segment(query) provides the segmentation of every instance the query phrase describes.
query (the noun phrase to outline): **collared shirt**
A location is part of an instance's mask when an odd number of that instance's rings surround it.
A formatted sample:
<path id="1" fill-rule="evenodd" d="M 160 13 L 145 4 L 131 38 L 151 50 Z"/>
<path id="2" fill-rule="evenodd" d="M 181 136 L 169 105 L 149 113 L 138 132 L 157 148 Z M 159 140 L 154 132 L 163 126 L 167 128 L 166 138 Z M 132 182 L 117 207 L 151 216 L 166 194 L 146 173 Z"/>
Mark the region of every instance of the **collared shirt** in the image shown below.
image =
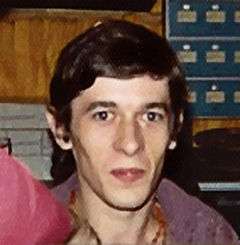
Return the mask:
<path id="1" fill-rule="evenodd" d="M 216 211 L 205 204 L 195 197 L 189 195 L 183 190 L 168 179 L 163 179 L 160 184 L 156 192 L 156 197 L 158 200 L 167 223 L 168 228 L 167 232 L 168 240 L 167 244 L 174 245 L 240 245 L 237 234 L 236 233 L 228 222 Z M 51 190 L 59 200 L 67 205 L 72 190 L 78 190 L 78 177 L 74 174 L 64 183 Z"/>

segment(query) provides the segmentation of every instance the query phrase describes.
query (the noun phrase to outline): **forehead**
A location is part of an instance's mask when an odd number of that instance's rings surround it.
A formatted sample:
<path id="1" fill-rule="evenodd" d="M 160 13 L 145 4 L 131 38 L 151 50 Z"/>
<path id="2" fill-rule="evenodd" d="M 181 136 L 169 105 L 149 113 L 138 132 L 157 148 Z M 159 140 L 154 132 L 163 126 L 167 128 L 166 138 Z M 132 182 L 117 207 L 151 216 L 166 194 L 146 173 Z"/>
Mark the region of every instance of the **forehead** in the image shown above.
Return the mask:
<path id="1" fill-rule="evenodd" d="M 169 79 L 165 78 L 155 80 L 146 74 L 142 76 L 136 77 L 128 79 L 120 79 L 105 77 L 97 77 L 93 85 L 89 88 L 81 93 L 75 100 L 76 102 L 78 101 L 82 103 L 92 101 L 108 101 L 110 100 L 120 104 L 129 104 L 134 103 L 138 104 L 140 103 L 161 102 L 170 103 L 168 80 Z"/>

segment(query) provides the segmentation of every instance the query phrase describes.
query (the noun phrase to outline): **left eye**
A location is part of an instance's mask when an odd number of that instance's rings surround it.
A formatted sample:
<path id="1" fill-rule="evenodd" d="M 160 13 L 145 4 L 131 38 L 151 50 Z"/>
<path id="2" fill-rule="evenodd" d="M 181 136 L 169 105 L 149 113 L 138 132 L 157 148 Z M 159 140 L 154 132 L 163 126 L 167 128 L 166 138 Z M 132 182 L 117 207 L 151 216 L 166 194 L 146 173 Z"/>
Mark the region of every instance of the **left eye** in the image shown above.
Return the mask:
<path id="1" fill-rule="evenodd" d="M 161 113 L 157 112 L 148 112 L 144 114 L 143 119 L 149 121 L 154 122 L 161 121 L 164 117 Z"/>
<path id="2" fill-rule="evenodd" d="M 112 119 L 113 117 L 113 113 L 106 111 L 101 111 L 97 112 L 93 114 L 93 118 L 99 121 L 108 121 Z"/>

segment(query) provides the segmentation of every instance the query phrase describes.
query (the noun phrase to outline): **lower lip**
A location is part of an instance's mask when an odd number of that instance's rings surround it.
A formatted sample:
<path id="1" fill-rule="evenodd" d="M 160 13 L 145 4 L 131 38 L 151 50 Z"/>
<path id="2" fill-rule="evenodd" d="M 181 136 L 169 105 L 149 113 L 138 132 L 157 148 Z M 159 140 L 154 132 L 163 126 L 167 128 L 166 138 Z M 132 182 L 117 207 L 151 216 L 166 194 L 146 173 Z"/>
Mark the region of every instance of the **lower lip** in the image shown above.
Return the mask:
<path id="1" fill-rule="evenodd" d="M 140 169 L 116 169 L 111 171 L 111 175 L 112 175 L 116 178 L 122 182 L 127 183 L 135 182 L 136 181 L 142 178 L 143 178 L 145 171 Z"/>

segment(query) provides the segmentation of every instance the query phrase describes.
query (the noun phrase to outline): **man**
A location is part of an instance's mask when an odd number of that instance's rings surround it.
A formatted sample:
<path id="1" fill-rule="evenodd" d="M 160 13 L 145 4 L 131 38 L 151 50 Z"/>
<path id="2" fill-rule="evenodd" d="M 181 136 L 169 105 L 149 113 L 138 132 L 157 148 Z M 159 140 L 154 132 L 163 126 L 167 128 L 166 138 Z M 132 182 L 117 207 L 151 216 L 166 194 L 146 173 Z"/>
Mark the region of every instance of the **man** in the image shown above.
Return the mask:
<path id="1" fill-rule="evenodd" d="M 47 114 L 48 123 L 58 146 L 59 164 L 76 164 L 79 186 L 75 189 L 76 179 L 74 175 L 65 183 L 55 189 L 55 193 L 67 196 L 75 225 L 74 236 L 68 244 L 174 244 L 215 245 L 238 244 L 236 234 L 223 218 L 199 201 L 190 197 L 171 182 L 167 180 L 161 180 L 161 173 L 167 148 L 172 150 L 176 145 L 176 136 L 182 124 L 184 108 L 187 95 L 185 81 L 175 54 L 164 39 L 141 26 L 122 21 L 110 20 L 99 24 L 89 29 L 69 43 L 62 51 L 50 86 L 50 103 Z M 159 181 L 161 181 L 158 192 L 156 192 Z"/>

